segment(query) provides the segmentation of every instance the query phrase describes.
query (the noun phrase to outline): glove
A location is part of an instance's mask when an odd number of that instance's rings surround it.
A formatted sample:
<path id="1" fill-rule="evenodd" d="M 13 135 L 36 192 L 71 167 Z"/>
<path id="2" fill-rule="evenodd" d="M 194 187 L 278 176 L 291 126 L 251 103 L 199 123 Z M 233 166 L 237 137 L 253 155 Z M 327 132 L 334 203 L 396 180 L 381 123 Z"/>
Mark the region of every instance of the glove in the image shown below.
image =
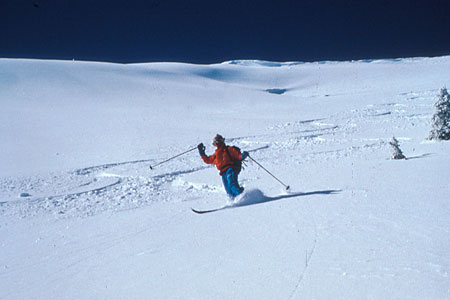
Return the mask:
<path id="1" fill-rule="evenodd" d="M 201 156 L 207 155 L 205 153 L 205 149 L 206 149 L 204 145 L 202 144 L 204 143 L 200 143 L 197 147 L 200 155 Z"/>
<path id="2" fill-rule="evenodd" d="M 245 160 L 249 155 L 250 154 L 246 151 L 244 151 L 241 156 L 242 156 L 242 160 Z"/>

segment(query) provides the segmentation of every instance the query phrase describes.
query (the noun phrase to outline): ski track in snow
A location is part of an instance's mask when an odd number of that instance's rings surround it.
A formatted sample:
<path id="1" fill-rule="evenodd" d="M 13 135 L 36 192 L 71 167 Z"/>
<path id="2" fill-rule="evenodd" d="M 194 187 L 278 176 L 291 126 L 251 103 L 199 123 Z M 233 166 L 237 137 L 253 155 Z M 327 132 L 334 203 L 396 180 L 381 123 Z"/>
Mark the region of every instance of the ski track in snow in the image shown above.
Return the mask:
<path id="1" fill-rule="evenodd" d="M 0 178 L 0 213 L 7 215 L 30 216 L 42 211 L 65 217 L 75 216 L 87 216 L 108 210 L 123 210 L 149 205 L 155 201 L 176 201 L 167 190 L 173 188 L 184 189 L 192 194 L 190 198 L 200 198 L 205 190 L 211 193 L 220 193 L 222 189 L 220 182 L 213 186 L 193 182 L 183 179 L 186 175 L 202 171 L 210 167 L 202 164 L 196 155 L 184 157 L 185 165 L 198 166 L 160 174 L 158 170 L 150 171 L 148 166 L 156 160 L 150 159 L 111 163 L 86 167 L 65 173 L 21 178 Z M 387 147 L 387 143 L 391 133 L 381 126 L 382 133 L 365 133 L 365 127 L 373 129 L 373 124 L 382 124 L 394 118 L 398 120 L 395 124 L 401 124 L 399 129 L 405 130 L 420 123 L 425 124 L 431 117 L 432 110 L 424 114 L 423 108 L 429 106 L 430 99 L 434 98 L 434 91 L 402 93 L 390 102 L 381 104 L 369 104 L 363 109 L 355 109 L 318 119 L 300 120 L 279 124 L 273 124 L 267 127 L 264 133 L 258 135 L 229 138 L 229 143 L 234 144 L 256 156 L 264 163 L 269 160 L 274 165 L 279 163 L 277 157 L 289 153 L 296 153 L 292 160 L 299 165 L 318 160 L 334 160 L 343 157 L 364 156 Z M 376 134 L 387 138 L 369 138 Z M 402 141 L 408 141 L 409 137 L 398 137 Z M 44 194 L 52 189 L 54 194 Z M 169 163 L 164 169 L 173 165 Z M 135 172 L 139 175 L 128 175 Z"/>
<path id="2" fill-rule="evenodd" d="M 155 201 L 180 201 L 171 197 L 167 190 L 174 187 L 193 192 L 192 198 L 200 198 L 205 190 L 215 193 L 222 191 L 221 186 L 212 187 L 204 184 L 191 182 L 182 179 L 185 175 L 202 171 L 208 168 L 200 163 L 197 156 L 188 158 L 188 164 L 199 167 L 160 174 L 155 171 L 147 171 L 148 167 L 155 160 L 139 160 L 106 164 L 81 168 L 67 173 L 55 174 L 48 177 L 30 177 L 19 179 L 1 179 L 1 189 L 2 201 L 0 207 L 0 213 L 7 215 L 16 215 L 23 217 L 34 215 L 40 212 L 53 214 L 58 217 L 85 217 L 109 210 L 121 210 L 132 209 L 151 204 Z M 248 150 L 263 162 L 270 161 L 272 158 L 287 152 L 300 152 L 300 158 L 295 162 L 299 164 L 317 160 L 332 160 L 348 156 L 363 156 L 385 147 L 390 133 L 386 132 L 386 139 L 354 138 L 355 134 L 363 132 L 365 124 L 389 122 L 391 118 L 401 119 L 404 130 L 413 122 L 427 122 L 431 115 L 423 112 L 422 105 L 399 101 L 380 105 L 369 105 L 364 109 L 347 111 L 324 118 L 312 120 L 301 120 L 268 126 L 265 133 L 259 135 L 230 138 L 229 142 Z M 318 236 L 317 227 L 313 214 L 314 238 L 304 257 L 299 259 L 299 265 L 304 265 L 288 299 L 293 299 L 298 295 L 317 246 Z M 428 100 L 427 97 L 416 96 L 408 98 L 409 101 Z M 52 195 L 41 195 L 42 191 L 47 191 L 50 185 L 54 191 Z M 127 175 L 136 169 L 146 175 L 134 176 Z M 17 199 L 17 195 L 26 193 L 32 196 Z M 64 265 L 61 270 L 68 270 L 71 265 Z M 73 267 L 82 261 L 72 261 Z M 325 150 L 331 147 L 336 150 Z M 53 282 L 58 278 L 56 273 Z"/>

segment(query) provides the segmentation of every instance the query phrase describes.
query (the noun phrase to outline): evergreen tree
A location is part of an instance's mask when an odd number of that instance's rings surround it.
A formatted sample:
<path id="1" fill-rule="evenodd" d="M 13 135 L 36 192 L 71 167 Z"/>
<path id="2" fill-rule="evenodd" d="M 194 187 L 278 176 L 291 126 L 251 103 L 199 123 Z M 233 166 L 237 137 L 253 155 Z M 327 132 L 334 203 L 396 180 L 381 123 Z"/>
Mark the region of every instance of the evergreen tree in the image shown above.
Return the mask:
<path id="1" fill-rule="evenodd" d="M 402 159 L 406 159 L 399 147 L 399 145 L 398 140 L 394 137 L 392 137 L 392 139 L 389 143 L 391 147 L 391 159 L 397 159 L 395 160 Z"/>
<path id="2" fill-rule="evenodd" d="M 440 90 L 440 95 L 437 102 L 435 104 L 435 113 L 432 118 L 432 129 L 429 136 L 429 139 L 446 140 L 450 140 L 450 96 L 448 93 L 446 87 Z"/>

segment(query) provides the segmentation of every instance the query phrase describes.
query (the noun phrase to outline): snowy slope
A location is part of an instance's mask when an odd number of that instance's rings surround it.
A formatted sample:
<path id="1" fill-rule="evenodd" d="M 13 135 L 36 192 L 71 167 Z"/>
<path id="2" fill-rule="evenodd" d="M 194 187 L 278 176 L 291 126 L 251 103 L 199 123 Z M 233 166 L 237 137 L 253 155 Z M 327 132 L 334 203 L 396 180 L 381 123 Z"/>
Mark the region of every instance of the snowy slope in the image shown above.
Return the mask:
<path id="1" fill-rule="evenodd" d="M 232 61 L 214 65 L 159 63 L 126 65 L 86 62 L 0 59 L 0 278 L 0 299 L 446 299 L 450 299 L 450 188 L 448 184 L 450 157 L 450 143 L 427 141 L 433 107 L 440 88 L 450 83 L 450 57 L 304 63 L 296 62 Z M 216 169 L 202 163 L 196 150 L 149 170 L 149 166 L 205 143 L 209 154 L 214 150 L 211 141 L 216 132 L 224 135 L 229 143 L 240 147 L 292 188 L 290 192 L 251 161 L 239 177 L 247 191 L 239 206 L 205 215 L 193 214 L 190 208 L 209 209 L 223 206 L 228 202 Z M 389 139 L 397 137 L 407 160 L 389 161 Z"/>

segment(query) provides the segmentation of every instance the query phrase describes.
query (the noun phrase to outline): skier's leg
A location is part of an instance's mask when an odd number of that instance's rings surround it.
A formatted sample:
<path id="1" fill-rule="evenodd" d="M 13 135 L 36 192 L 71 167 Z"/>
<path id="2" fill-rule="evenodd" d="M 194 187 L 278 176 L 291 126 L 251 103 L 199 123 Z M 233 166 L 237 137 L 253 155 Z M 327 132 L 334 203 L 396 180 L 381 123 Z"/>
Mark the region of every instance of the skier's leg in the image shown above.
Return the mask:
<path id="1" fill-rule="evenodd" d="M 238 181 L 238 177 L 239 173 L 235 171 L 234 181 L 234 185 L 235 185 L 238 191 L 238 194 L 240 194 L 244 191 L 244 187 L 240 186 Z"/>
<path id="2" fill-rule="evenodd" d="M 229 197 L 233 197 L 230 190 L 230 185 L 229 180 L 228 171 L 223 174 L 222 175 L 222 180 L 224 187 L 224 188 L 226 192 Z"/>
<path id="3" fill-rule="evenodd" d="M 239 195 L 243 190 L 239 185 L 238 182 L 238 178 L 236 173 L 231 167 L 228 171 L 227 169 L 227 173 L 229 176 L 229 189 L 232 196 L 235 197 Z"/>

